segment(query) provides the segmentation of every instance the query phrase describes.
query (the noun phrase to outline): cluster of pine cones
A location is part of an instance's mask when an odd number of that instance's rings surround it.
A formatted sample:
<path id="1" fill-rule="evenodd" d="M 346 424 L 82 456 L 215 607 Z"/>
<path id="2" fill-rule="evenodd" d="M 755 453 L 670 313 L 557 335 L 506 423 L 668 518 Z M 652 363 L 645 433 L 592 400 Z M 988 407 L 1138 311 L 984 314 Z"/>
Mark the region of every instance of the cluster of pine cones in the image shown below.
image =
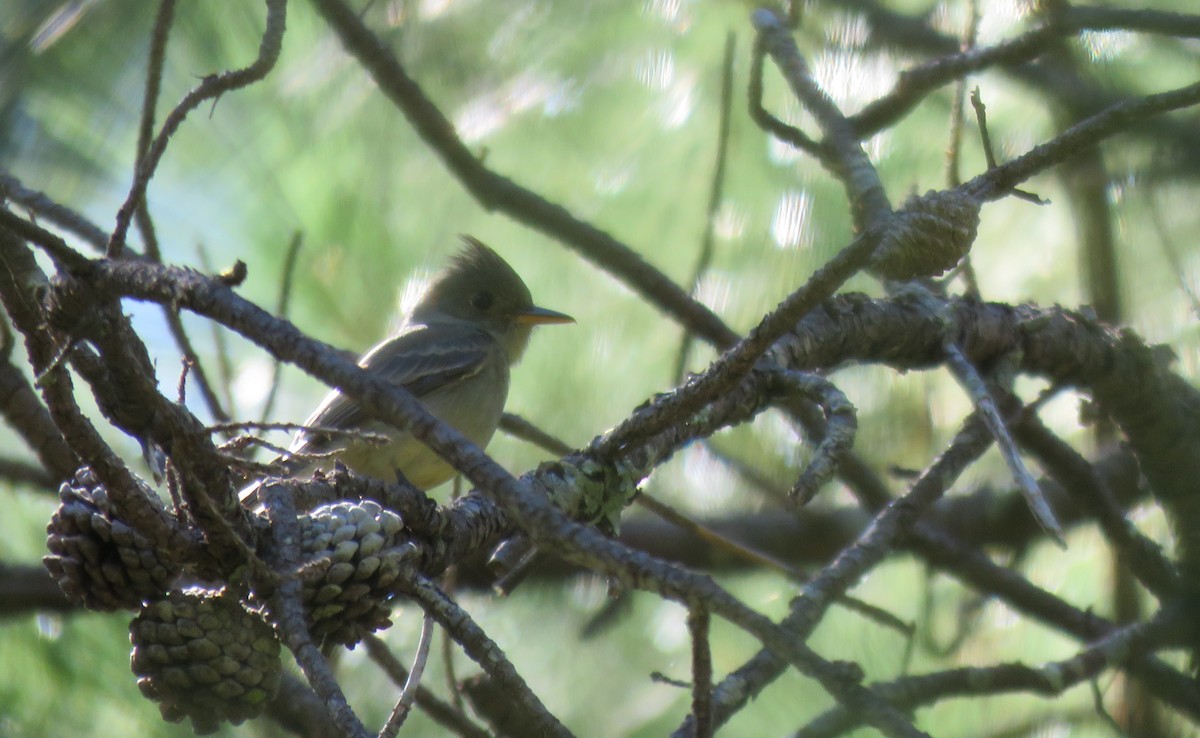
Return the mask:
<path id="1" fill-rule="evenodd" d="M 158 703 L 164 719 L 176 722 L 189 717 L 197 733 L 214 732 L 224 720 L 236 724 L 258 715 L 278 691 L 282 674 L 280 642 L 268 620 L 268 606 L 252 594 L 223 587 L 208 587 L 167 551 L 156 548 L 116 512 L 105 489 L 90 470 L 85 467 L 59 489 L 61 501 L 48 526 L 48 555 L 42 561 L 71 601 L 97 611 L 131 610 L 137 613 L 130 624 L 132 668 L 143 694 Z M 390 625 L 388 617 L 396 583 L 411 552 L 400 516 L 372 501 L 343 501 L 318 507 L 300 516 L 302 597 L 311 634 L 318 643 L 356 644 L 365 634 Z"/>

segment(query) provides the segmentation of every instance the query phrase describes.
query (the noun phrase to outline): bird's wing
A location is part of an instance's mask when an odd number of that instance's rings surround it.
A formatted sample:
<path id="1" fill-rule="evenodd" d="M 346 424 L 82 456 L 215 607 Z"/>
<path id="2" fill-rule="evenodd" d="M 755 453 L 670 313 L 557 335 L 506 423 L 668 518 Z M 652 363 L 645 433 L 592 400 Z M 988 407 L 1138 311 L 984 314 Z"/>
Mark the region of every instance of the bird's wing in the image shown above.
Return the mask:
<path id="1" fill-rule="evenodd" d="M 360 366 L 405 389 L 419 399 L 472 377 L 482 369 L 488 359 L 500 347 L 489 334 L 473 326 L 439 325 L 435 329 L 422 325 L 417 325 L 377 345 L 360 360 Z M 303 425 L 347 429 L 361 428 L 374 418 L 355 401 L 338 390 L 331 391 Z M 288 450 L 295 452 L 319 453 L 340 446 L 346 440 L 318 432 L 300 431 Z"/>

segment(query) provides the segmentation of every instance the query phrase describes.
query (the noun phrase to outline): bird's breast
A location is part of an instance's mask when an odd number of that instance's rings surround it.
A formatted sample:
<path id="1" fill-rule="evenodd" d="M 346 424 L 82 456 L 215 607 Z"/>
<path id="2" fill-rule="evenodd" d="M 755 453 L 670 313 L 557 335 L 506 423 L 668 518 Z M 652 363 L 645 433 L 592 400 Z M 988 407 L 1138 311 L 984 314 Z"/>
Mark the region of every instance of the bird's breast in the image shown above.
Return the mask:
<path id="1" fill-rule="evenodd" d="M 456 429 L 480 448 L 486 448 L 499 424 L 509 388 L 509 368 L 501 357 L 484 362 L 479 372 L 450 386 L 433 392 L 420 399 L 432 414 Z M 356 472 L 387 481 L 395 480 L 397 469 L 418 488 L 428 490 L 452 478 L 457 472 L 432 450 L 407 433 L 397 433 L 396 429 L 376 422 L 365 430 L 393 438 L 381 447 L 360 442 L 351 443 L 340 455 L 340 460 Z"/>

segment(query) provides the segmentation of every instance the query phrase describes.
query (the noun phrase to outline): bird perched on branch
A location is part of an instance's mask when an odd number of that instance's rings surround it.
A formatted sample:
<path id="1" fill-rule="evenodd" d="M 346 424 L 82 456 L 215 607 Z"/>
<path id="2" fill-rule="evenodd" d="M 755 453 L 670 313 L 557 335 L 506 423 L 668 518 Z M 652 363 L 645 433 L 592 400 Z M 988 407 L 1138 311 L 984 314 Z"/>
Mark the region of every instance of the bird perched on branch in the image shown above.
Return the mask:
<path id="1" fill-rule="evenodd" d="M 488 444 L 500 421 L 509 388 L 510 366 L 520 360 L 536 325 L 575 322 L 569 315 L 534 306 L 529 289 L 515 272 L 496 252 L 470 236 L 463 236 L 464 248 L 434 277 L 395 335 L 374 347 L 359 360 L 359 365 L 412 393 L 434 415 L 449 424 L 481 448 Z M 300 475 L 339 461 L 360 474 L 391 481 L 398 472 L 418 488 L 427 490 L 454 477 L 455 470 L 416 438 L 373 417 L 369 410 L 337 389 L 327 395 L 294 438 L 282 466 L 288 475 Z M 242 492 L 242 501 L 257 504 L 257 484 Z M 384 436 L 384 443 L 372 443 L 365 435 Z"/>

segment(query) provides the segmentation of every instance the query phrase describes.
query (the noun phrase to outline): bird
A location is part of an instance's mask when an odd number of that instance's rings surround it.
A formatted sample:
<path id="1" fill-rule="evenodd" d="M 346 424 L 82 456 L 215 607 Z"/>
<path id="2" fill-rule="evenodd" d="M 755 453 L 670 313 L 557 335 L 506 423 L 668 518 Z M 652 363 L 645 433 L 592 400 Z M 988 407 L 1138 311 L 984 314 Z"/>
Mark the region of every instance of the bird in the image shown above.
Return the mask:
<path id="1" fill-rule="evenodd" d="M 423 403 L 432 414 L 459 431 L 480 448 L 486 447 L 498 426 L 508 394 L 511 367 L 522 358 L 535 326 L 576 322 L 567 314 L 535 306 L 528 288 L 516 272 L 496 252 L 472 236 L 462 236 L 463 248 L 435 275 L 393 335 L 367 351 L 357 365 L 407 391 Z M 368 409 L 338 389 L 331 390 L 303 424 L 279 465 L 292 478 L 338 462 L 360 474 L 389 482 L 401 478 L 422 490 L 429 490 L 454 477 L 456 470 L 413 436 L 375 418 Z M 384 436 L 382 445 L 351 433 L 330 433 L 326 428 Z M 242 503 L 256 504 L 257 483 L 242 492 Z"/>

